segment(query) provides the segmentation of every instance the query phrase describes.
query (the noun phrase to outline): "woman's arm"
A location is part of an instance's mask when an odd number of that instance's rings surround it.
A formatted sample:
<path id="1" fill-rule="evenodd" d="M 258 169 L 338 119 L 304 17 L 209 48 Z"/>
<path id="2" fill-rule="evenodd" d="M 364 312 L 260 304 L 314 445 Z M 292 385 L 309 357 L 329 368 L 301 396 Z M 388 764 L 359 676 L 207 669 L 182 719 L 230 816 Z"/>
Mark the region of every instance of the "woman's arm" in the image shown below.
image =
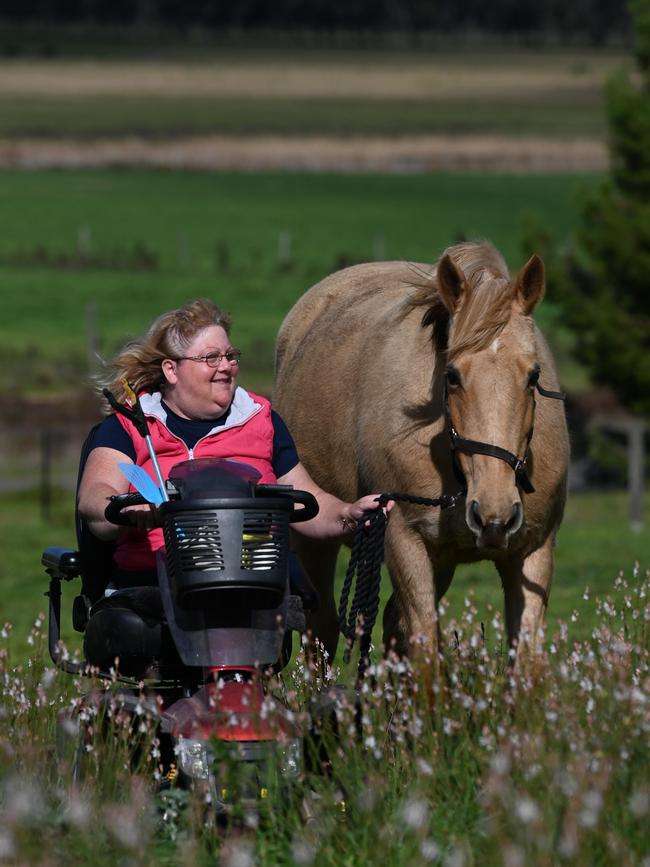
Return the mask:
<path id="1" fill-rule="evenodd" d="M 288 472 L 278 479 L 278 483 L 290 485 L 299 490 L 307 491 L 315 496 L 319 505 L 319 514 L 311 520 L 293 525 L 292 529 L 301 534 L 313 538 L 326 540 L 331 539 L 344 538 L 354 532 L 358 521 L 366 510 L 379 508 L 377 500 L 378 494 L 367 495 L 352 503 L 347 503 L 328 493 L 317 485 L 302 464 L 298 463 Z M 384 510 L 387 514 L 393 506 L 393 502 L 389 501 Z"/>
<path id="2" fill-rule="evenodd" d="M 89 453 L 78 492 L 78 506 L 81 517 L 85 519 L 91 532 L 100 539 L 111 540 L 116 538 L 121 528 L 107 521 L 104 516 L 104 511 L 111 496 L 127 493 L 129 489 L 129 481 L 119 468 L 118 463 L 134 463 L 122 452 L 108 447 L 96 447 Z M 144 530 L 152 528 L 155 524 L 155 508 L 149 505 L 131 506 L 123 511 L 129 515 L 134 526 Z"/>

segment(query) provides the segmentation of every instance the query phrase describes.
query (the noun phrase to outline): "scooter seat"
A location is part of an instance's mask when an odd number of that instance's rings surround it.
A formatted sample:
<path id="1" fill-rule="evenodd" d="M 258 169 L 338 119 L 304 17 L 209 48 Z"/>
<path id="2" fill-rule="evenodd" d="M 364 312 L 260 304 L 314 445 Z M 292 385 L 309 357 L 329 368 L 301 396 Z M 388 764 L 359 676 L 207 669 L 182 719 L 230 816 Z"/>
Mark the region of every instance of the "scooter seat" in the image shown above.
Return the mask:
<path id="1" fill-rule="evenodd" d="M 84 636 L 84 649 L 87 662 L 103 671 L 108 671 L 114 667 L 123 675 L 134 677 L 171 677 L 183 667 L 165 621 L 158 587 L 135 587 L 120 591 L 102 599 L 92 607 Z"/>

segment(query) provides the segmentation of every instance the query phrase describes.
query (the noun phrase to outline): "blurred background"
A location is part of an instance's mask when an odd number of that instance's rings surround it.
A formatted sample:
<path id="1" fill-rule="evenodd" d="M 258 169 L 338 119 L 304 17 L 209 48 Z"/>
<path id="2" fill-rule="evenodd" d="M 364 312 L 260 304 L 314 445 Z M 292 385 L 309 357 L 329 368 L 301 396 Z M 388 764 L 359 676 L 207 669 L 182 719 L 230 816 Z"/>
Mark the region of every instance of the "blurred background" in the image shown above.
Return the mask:
<path id="1" fill-rule="evenodd" d="M 91 384 L 104 359 L 163 311 L 199 295 L 209 296 L 234 314 L 233 341 L 243 350 L 242 384 L 272 396 L 274 341 L 283 316 L 310 285 L 337 269 L 360 261 L 394 259 L 434 262 L 445 247 L 461 239 L 487 238 L 503 252 L 514 273 L 534 251 L 548 263 L 548 293 L 537 317 L 555 352 L 568 401 L 573 448 L 570 505 L 560 539 L 552 615 L 577 621 L 585 586 L 607 590 L 620 569 L 634 574 L 648 566 L 650 545 L 642 531 L 646 427 L 650 404 L 650 210 L 650 0 L 577 0 L 567 3 L 401 0 L 298 3 L 294 0 L 142 0 L 107 4 L 96 0 L 5 0 L 0 15 L 0 486 L 0 523 L 5 549 L 0 566 L 0 617 L 23 627 L 44 602 L 39 553 L 47 544 L 73 544 L 72 508 L 79 446 L 100 412 Z M 473 586 L 498 604 L 498 582 L 474 565 L 460 580 L 452 602 Z"/>

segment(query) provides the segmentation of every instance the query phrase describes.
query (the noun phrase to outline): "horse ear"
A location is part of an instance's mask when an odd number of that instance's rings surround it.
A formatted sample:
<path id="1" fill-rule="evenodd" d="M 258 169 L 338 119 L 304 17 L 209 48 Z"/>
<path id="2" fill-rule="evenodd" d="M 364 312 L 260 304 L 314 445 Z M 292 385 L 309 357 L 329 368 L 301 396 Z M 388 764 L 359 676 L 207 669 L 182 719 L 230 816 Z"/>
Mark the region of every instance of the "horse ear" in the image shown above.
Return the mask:
<path id="1" fill-rule="evenodd" d="M 545 291 L 545 268 L 542 260 L 538 255 L 533 255 L 520 271 L 516 282 L 518 294 L 525 315 L 529 315 L 541 300 Z"/>
<path id="2" fill-rule="evenodd" d="M 454 314 L 459 307 L 466 289 L 465 279 L 462 273 L 457 267 L 449 255 L 445 254 L 440 260 L 437 265 L 436 274 L 438 289 L 441 298 L 450 314 Z"/>

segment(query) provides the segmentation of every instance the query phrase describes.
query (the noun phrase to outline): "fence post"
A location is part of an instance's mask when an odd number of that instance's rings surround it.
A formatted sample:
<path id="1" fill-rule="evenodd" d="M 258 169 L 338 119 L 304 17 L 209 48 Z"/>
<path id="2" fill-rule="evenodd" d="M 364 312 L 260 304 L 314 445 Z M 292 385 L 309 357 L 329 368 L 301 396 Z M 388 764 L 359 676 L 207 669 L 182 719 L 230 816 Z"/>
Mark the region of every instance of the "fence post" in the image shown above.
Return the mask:
<path id="1" fill-rule="evenodd" d="M 53 439 L 51 431 L 46 429 L 41 433 L 41 451 L 40 496 L 41 516 L 44 522 L 49 522 L 51 517 L 51 508 L 52 490 L 51 479 L 52 461 Z"/>
<path id="2" fill-rule="evenodd" d="M 280 269 L 285 270 L 289 269 L 292 264 L 292 239 L 291 232 L 287 230 L 284 230 L 279 233 L 278 240 L 278 265 Z"/>
<path id="3" fill-rule="evenodd" d="M 91 376 L 96 373 L 98 365 L 99 349 L 98 320 L 97 322 L 97 307 L 96 302 L 92 301 L 86 305 L 86 323 L 87 339 L 88 371 Z"/>
<path id="4" fill-rule="evenodd" d="M 91 252 L 92 233 L 91 226 L 84 224 L 79 226 L 77 236 L 77 251 L 80 258 L 85 259 L 89 257 Z"/>
<path id="5" fill-rule="evenodd" d="M 187 269 L 189 265 L 190 257 L 188 236 L 185 231 L 179 230 L 177 233 L 177 257 L 178 267 L 183 270 Z"/>
<path id="6" fill-rule="evenodd" d="M 634 419 L 629 422 L 628 429 L 628 477 L 629 511 L 630 526 L 633 532 L 641 532 L 643 528 L 643 499 L 645 456 L 644 440 L 645 428 L 644 422 L 638 419 Z"/>

